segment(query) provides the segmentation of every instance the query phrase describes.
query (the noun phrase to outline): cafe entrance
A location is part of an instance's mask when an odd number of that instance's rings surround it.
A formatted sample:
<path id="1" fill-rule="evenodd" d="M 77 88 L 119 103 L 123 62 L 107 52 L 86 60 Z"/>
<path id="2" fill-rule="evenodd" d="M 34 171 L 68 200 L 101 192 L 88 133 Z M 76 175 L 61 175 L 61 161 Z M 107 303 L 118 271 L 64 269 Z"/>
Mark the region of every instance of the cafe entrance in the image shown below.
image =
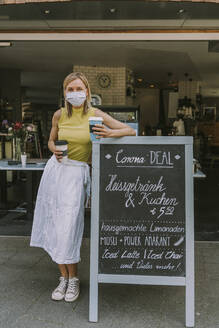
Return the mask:
<path id="1" fill-rule="evenodd" d="M 1 139 L 1 157 L 10 160 L 12 156 L 12 144 L 7 132 L 6 122 L 22 121 L 33 126 L 32 139 L 28 144 L 29 160 L 36 159 L 42 161 L 50 156 L 47 147 L 52 115 L 63 103 L 62 82 L 65 76 L 73 70 L 80 70 L 86 74 L 91 84 L 94 106 L 101 107 L 116 118 L 131 123 L 137 123 L 138 135 L 151 136 L 189 135 L 194 137 L 194 170 L 203 173 L 195 181 L 195 220 L 196 240 L 219 240 L 218 203 L 217 199 L 218 191 L 219 137 L 218 133 L 219 107 L 219 96 L 217 74 L 218 33 L 167 33 L 163 31 L 158 33 L 74 33 L 34 34 L 16 33 L 10 36 L 10 46 L 1 48 Z M 30 234 L 31 224 L 22 213 L 21 219 L 15 216 L 11 220 L 6 212 L 1 210 L 1 234 Z M 26 173 L 11 173 L 7 174 L 7 187 L 8 201 L 13 207 L 19 205 L 23 197 L 21 190 L 25 185 Z M 39 178 L 38 177 L 32 190 L 35 196 Z M 10 87 L 11 81 L 17 81 L 12 93 Z M 9 35 L 1 33 L 1 40 L 9 39 Z M 184 127 L 180 132 L 179 123 Z M 20 103 L 14 100 L 20 97 Z M 10 218 L 16 213 L 10 212 Z"/>

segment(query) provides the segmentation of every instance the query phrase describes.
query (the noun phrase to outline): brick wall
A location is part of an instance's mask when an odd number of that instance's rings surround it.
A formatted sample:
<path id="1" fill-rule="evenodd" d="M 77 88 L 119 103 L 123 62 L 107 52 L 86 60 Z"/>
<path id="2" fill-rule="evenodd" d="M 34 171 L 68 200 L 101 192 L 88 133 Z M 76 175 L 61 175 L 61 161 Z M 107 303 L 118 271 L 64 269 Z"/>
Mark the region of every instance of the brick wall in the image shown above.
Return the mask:
<path id="1" fill-rule="evenodd" d="M 126 67 L 109 67 L 87 66 L 80 66 L 76 65 L 72 68 L 74 72 L 80 72 L 84 73 L 87 78 L 89 82 L 92 94 L 97 94 L 101 96 L 103 105 L 126 105 Z M 105 73 L 111 78 L 111 83 L 109 87 L 103 88 L 100 86 L 98 81 L 101 74 Z"/>

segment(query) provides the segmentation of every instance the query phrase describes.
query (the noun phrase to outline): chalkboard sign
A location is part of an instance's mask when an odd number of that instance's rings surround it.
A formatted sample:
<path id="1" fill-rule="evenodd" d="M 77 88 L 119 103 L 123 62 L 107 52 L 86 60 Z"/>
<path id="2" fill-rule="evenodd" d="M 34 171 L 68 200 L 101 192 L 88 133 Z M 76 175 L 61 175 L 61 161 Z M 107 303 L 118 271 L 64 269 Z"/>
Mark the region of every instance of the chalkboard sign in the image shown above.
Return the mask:
<path id="1" fill-rule="evenodd" d="M 194 215 L 193 192 L 193 137 L 156 137 L 131 137 L 102 139 L 98 142 L 93 142 L 92 167 L 91 236 L 90 267 L 90 283 L 89 320 L 95 323 L 98 319 L 98 283 L 107 283 L 184 286 L 185 286 L 186 327 L 194 327 L 195 318 L 194 295 Z"/>
<path id="2" fill-rule="evenodd" d="M 118 274 L 151 275 L 184 276 L 185 272 L 185 157 L 183 145 L 141 145 L 137 144 L 127 145 L 105 145 L 100 145 L 100 191 L 99 214 L 99 273 Z"/>

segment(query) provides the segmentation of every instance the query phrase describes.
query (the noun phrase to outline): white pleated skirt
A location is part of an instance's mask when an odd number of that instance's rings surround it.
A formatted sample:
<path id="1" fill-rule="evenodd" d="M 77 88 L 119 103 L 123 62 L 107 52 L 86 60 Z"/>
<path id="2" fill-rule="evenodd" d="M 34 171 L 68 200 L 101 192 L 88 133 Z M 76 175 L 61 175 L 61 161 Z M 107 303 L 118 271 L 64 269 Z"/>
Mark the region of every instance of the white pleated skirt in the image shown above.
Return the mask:
<path id="1" fill-rule="evenodd" d="M 59 264 L 71 264 L 80 262 L 80 250 L 84 227 L 84 206 L 90 195 L 90 181 L 89 166 L 84 162 L 77 161 L 68 159 L 66 164 L 58 162 L 54 154 L 46 164 L 40 183 L 37 196 L 31 237 L 30 246 L 39 247 L 43 248 L 51 257 L 53 261 Z"/>

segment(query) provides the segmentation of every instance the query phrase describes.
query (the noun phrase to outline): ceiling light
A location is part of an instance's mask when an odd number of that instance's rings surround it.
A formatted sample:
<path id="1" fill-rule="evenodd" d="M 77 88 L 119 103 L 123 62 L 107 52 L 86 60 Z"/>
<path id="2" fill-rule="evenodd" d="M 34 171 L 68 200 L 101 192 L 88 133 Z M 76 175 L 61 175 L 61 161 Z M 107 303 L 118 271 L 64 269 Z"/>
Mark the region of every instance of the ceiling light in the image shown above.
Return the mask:
<path id="1" fill-rule="evenodd" d="M 154 84 L 150 84 L 149 86 L 150 88 L 154 88 L 156 86 Z"/>
<path id="2" fill-rule="evenodd" d="M 44 13 L 46 14 L 50 14 L 50 10 L 45 10 Z"/>
<path id="3" fill-rule="evenodd" d="M 9 47 L 13 44 L 10 42 L 6 42 L 2 41 L 2 43 L 0 40 L 0 47 Z"/>
<path id="4" fill-rule="evenodd" d="M 111 8 L 109 9 L 110 13 L 115 13 L 116 12 L 116 8 Z"/>
<path id="5" fill-rule="evenodd" d="M 137 80 L 138 82 L 142 82 L 144 80 L 142 78 L 138 78 Z"/>
<path id="6" fill-rule="evenodd" d="M 178 12 L 178 14 L 181 14 L 185 12 L 185 10 L 184 9 L 180 9 Z"/>

